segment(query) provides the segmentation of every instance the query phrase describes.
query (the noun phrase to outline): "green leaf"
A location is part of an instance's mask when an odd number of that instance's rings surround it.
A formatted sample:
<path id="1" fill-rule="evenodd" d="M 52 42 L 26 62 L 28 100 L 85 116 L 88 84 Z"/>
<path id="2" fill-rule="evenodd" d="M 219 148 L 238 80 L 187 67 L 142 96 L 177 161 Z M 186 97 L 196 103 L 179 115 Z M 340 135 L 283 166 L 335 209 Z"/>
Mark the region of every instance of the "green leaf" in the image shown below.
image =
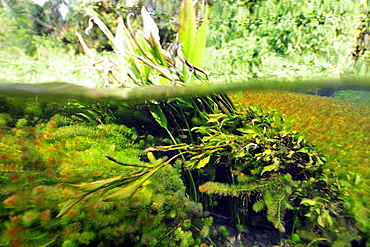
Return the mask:
<path id="1" fill-rule="evenodd" d="M 184 166 L 189 168 L 194 169 L 196 166 L 197 160 L 189 160 L 185 161 L 185 162 Z"/>
<path id="2" fill-rule="evenodd" d="M 150 162 L 153 163 L 156 161 L 156 160 L 152 152 L 147 152 L 147 156 Z"/>
<path id="3" fill-rule="evenodd" d="M 203 66 L 204 54 L 205 53 L 206 39 L 208 20 L 208 7 L 206 6 L 203 22 L 200 27 L 197 33 L 194 44 L 192 54 L 193 52 L 191 63 L 196 66 L 201 67 Z"/>
<path id="4" fill-rule="evenodd" d="M 204 166 L 208 164 L 211 156 L 208 156 L 206 157 L 199 161 L 199 162 L 196 166 L 195 168 L 199 169 L 204 167 Z"/>
<path id="5" fill-rule="evenodd" d="M 145 64 L 146 66 L 148 66 L 143 68 L 148 68 L 148 67 L 156 70 L 164 77 L 170 80 L 172 80 L 172 74 L 170 70 L 167 67 L 160 65 L 154 63 L 144 57 L 128 51 L 125 52 L 128 53 L 132 56 L 136 58 Z M 144 75 L 143 74 L 141 71 L 140 76 Z"/>
<path id="6" fill-rule="evenodd" d="M 132 196 L 141 186 L 144 182 L 160 168 L 160 166 L 158 166 L 138 177 L 139 178 L 123 185 L 116 185 L 112 188 L 108 188 L 104 191 L 107 191 L 117 187 L 123 187 L 118 190 L 118 191 L 103 198 L 103 201 L 111 201 L 122 200 Z"/>
<path id="7" fill-rule="evenodd" d="M 295 243 L 301 242 L 302 242 L 302 241 L 299 235 L 295 233 L 294 232 L 291 236 L 291 238 L 290 238 L 292 242 L 297 242 Z"/>
<path id="8" fill-rule="evenodd" d="M 331 216 L 330 215 L 329 211 L 327 210 L 323 210 L 323 212 L 322 216 L 325 221 L 327 224 L 327 225 L 332 226 L 333 224 L 333 220 Z"/>
<path id="9" fill-rule="evenodd" d="M 263 173 L 271 171 L 277 168 L 279 164 L 280 163 L 275 163 L 271 165 L 269 165 L 264 167 L 261 172 L 261 177 L 263 174 Z"/>
<path id="10" fill-rule="evenodd" d="M 112 184 L 112 186 L 106 188 L 103 193 L 118 187 L 122 187 L 120 190 L 103 198 L 104 201 L 113 201 L 125 199 L 132 196 L 142 185 L 145 181 L 149 179 L 153 174 L 163 167 L 167 165 L 181 155 L 183 153 L 179 153 L 166 161 L 158 165 L 154 165 L 154 166 L 142 172 L 137 173 L 135 174 L 129 175 L 127 176 L 133 178 L 127 182 L 124 181 L 120 183 L 116 183 Z M 155 163 L 160 162 L 162 162 L 161 158 L 160 160 L 155 160 Z"/>
<path id="11" fill-rule="evenodd" d="M 160 125 L 162 127 L 165 129 L 167 129 L 167 119 L 162 110 L 159 104 L 150 103 L 149 102 L 148 107 L 151 113 L 154 118 Z"/>
<path id="12" fill-rule="evenodd" d="M 156 46 L 161 47 L 160 45 L 160 41 L 159 30 L 155 22 L 145 7 L 142 7 L 141 12 L 143 20 L 144 34 L 144 36 L 149 42 L 152 46 Z"/>
<path id="13" fill-rule="evenodd" d="M 311 199 L 303 199 L 300 204 L 302 204 L 306 206 L 314 206 L 316 203 L 316 201 Z"/>
<path id="14" fill-rule="evenodd" d="M 319 215 L 317 219 L 318 224 L 322 227 L 325 227 L 324 218 L 323 220 L 323 215 Z"/>
<path id="15" fill-rule="evenodd" d="M 77 197 L 69 200 L 65 203 L 57 216 L 58 217 L 59 217 L 65 214 L 75 205 L 80 201 L 85 198 L 89 195 L 103 188 L 105 188 L 112 184 L 115 184 L 121 180 L 123 176 L 119 177 L 108 179 L 94 182 L 86 184 L 80 185 L 68 185 L 66 186 L 71 187 L 77 189 L 80 193 L 75 196 Z M 125 176 L 125 178 L 129 179 L 133 177 L 131 177 Z"/>
<path id="16" fill-rule="evenodd" d="M 208 114 L 208 117 L 210 117 L 207 122 L 210 123 L 217 122 L 219 119 L 227 117 L 227 115 L 222 113 L 218 113 L 220 114 Z"/>
<path id="17" fill-rule="evenodd" d="M 122 53 L 123 53 L 125 49 L 128 49 L 127 35 L 126 33 L 127 31 L 124 24 L 123 19 L 121 16 L 118 19 L 118 23 L 115 37 L 115 41 L 114 44 L 116 49 Z M 128 62 L 122 55 L 118 54 L 117 53 L 118 61 L 121 63 L 118 67 L 120 74 L 119 83 L 123 83 L 127 80 L 129 63 Z M 113 73 L 111 76 L 114 78 Z M 111 71 L 108 72 L 112 73 Z"/>
<path id="18" fill-rule="evenodd" d="M 204 154 L 206 153 L 201 153 L 198 155 L 194 156 L 189 160 L 196 160 L 201 158 L 206 155 Z"/>
<path id="19" fill-rule="evenodd" d="M 310 152 L 311 151 L 307 150 L 307 148 L 302 148 L 300 149 L 295 152 L 299 152 L 309 154 Z"/>
<path id="20" fill-rule="evenodd" d="M 179 20 L 179 31 L 178 33 L 179 37 L 179 41 L 180 43 L 184 43 L 183 49 L 184 57 L 191 63 L 192 63 L 191 59 L 192 53 L 191 55 L 194 39 L 195 39 L 196 25 L 194 9 L 193 5 L 192 0 L 183 0 L 181 6 Z"/>
<path id="21" fill-rule="evenodd" d="M 78 198 L 70 199 L 65 203 L 57 216 L 56 216 L 57 218 L 68 213 L 71 208 L 88 195 L 90 193 L 84 192 L 86 193 L 81 193 L 76 197 Z"/>
<path id="22" fill-rule="evenodd" d="M 265 149 L 263 153 L 265 155 L 271 155 L 272 154 L 272 150 L 270 149 Z"/>
<path id="23" fill-rule="evenodd" d="M 237 130 L 243 133 L 253 135 L 251 136 L 256 136 L 258 135 L 256 131 L 250 128 L 238 128 Z"/>

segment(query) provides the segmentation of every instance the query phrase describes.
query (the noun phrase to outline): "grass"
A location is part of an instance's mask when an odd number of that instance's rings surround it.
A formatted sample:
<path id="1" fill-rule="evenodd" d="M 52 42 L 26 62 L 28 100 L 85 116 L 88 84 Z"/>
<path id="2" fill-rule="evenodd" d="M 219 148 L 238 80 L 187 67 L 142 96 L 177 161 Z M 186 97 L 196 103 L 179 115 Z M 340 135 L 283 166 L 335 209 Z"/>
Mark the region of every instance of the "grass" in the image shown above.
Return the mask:
<path id="1" fill-rule="evenodd" d="M 93 67 L 89 66 L 89 60 L 87 56 L 81 55 L 76 55 L 74 51 L 69 49 L 66 47 L 58 47 L 47 40 L 38 42 L 37 48 L 34 55 L 28 55 L 24 49 L 16 47 L 7 47 L 4 49 L 0 50 L 0 81 L 28 84 L 32 84 L 44 82 L 68 82 L 94 88 L 105 84 L 104 80 L 94 71 Z"/>
<path id="2" fill-rule="evenodd" d="M 346 76 L 356 77 L 369 75 L 367 57 L 367 51 L 356 63 L 352 56 L 358 42 L 356 38 L 360 31 L 362 23 L 366 21 L 365 10 L 361 3 L 352 1 L 285 1 L 267 0 L 256 3 L 248 2 L 249 8 L 244 5 L 233 4 L 229 1 L 220 1 L 214 4 L 206 55 L 208 55 L 205 66 L 207 70 L 216 71 L 216 80 L 223 80 L 229 77 L 235 79 L 260 78 L 293 80 L 307 79 L 340 78 Z"/>

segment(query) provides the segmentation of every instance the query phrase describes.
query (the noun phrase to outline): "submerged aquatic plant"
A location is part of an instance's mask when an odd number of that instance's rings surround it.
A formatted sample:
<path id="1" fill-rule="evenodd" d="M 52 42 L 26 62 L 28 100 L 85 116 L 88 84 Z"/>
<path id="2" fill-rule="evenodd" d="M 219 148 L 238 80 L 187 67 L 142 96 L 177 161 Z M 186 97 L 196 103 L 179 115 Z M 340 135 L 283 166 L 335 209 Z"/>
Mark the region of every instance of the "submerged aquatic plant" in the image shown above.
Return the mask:
<path id="1" fill-rule="evenodd" d="M 292 131 L 283 118 L 272 112 L 261 112 L 256 108 L 246 108 L 245 111 L 228 116 L 224 114 L 214 114 L 208 115 L 208 125 L 193 128 L 193 130 L 202 134 L 201 145 L 184 145 L 165 146 L 148 148 L 148 151 L 163 151 L 182 150 L 182 154 L 188 157 L 183 166 L 193 169 L 203 169 L 203 174 L 197 180 L 207 182 L 199 185 L 199 191 L 205 193 L 225 196 L 218 202 L 219 206 L 215 206 L 212 197 L 204 207 L 208 210 L 220 212 L 237 224 L 247 225 L 260 212 L 280 231 L 293 233 L 297 230 L 313 230 L 318 227 L 322 229 L 317 232 L 316 238 L 324 241 L 342 243 L 350 240 L 349 233 L 354 238 L 356 232 L 351 229 L 350 223 L 345 220 L 342 208 L 348 206 L 340 200 L 340 191 L 329 175 L 333 172 L 328 169 L 324 170 L 325 159 L 297 131 Z M 340 226 L 346 229 L 345 234 L 338 234 L 334 231 Z M 286 222 L 292 220 L 299 222 L 294 226 L 290 225 L 286 231 Z M 288 212 L 295 212 L 293 219 L 285 216 Z"/>
<path id="2" fill-rule="evenodd" d="M 324 168 L 334 171 L 335 176 L 330 176 L 330 180 L 340 189 L 339 197 L 347 203 L 346 212 L 354 217 L 357 223 L 355 224 L 356 228 L 360 230 L 365 239 L 369 239 L 370 225 L 367 219 L 370 217 L 369 210 L 370 206 L 368 198 L 370 193 L 370 175 L 369 160 L 370 154 L 368 149 L 369 143 L 368 133 L 370 120 L 370 109 L 368 104 L 350 102 L 331 98 L 280 91 L 250 91 L 247 93 L 243 93 L 241 98 L 234 94 L 233 99 L 243 105 L 255 105 L 263 109 L 276 109 L 282 114 L 292 121 L 293 128 L 299 131 L 306 136 L 307 140 L 313 143 L 321 153 L 327 157 L 327 161 Z"/>
<path id="3" fill-rule="evenodd" d="M 44 124 L 33 125 L 24 118 L 14 121 L 7 112 L 0 115 L 0 172 L 1 190 L 0 219 L 2 223 L 0 227 L 0 246 L 43 246 L 47 245 L 66 246 L 102 245 L 139 246 L 170 246 L 188 242 L 209 243 L 208 235 L 199 236 L 190 234 L 211 224 L 210 219 L 202 216 L 202 207 L 186 198 L 184 186 L 179 168 L 167 165 L 156 172 L 140 186 L 135 194 L 131 197 L 113 202 L 99 200 L 100 194 L 96 193 L 88 195 L 83 204 L 77 203 L 71 208 L 67 209 L 63 216 L 56 217 L 66 201 L 72 200 L 81 195 L 74 187 L 86 188 L 89 183 L 98 180 L 121 178 L 116 174 L 138 174 L 141 169 L 153 165 L 140 160 L 142 145 L 138 144 L 137 133 L 124 125 L 108 125 L 88 126 L 81 123 L 77 125 L 61 125 L 61 118 L 56 116 Z M 104 158 L 105 154 L 136 166 L 125 166 Z M 120 193 L 117 187 L 105 195 L 112 199 Z M 66 184 L 74 184 L 74 186 L 63 186 Z"/>
<path id="4" fill-rule="evenodd" d="M 57 182 L 57 193 L 63 189 L 61 182 L 68 183 L 62 193 L 69 199 L 59 210 L 60 222 L 64 226 L 63 237 L 65 244 L 91 244 L 96 239 L 109 236 L 114 244 L 121 244 L 125 241 L 152 246 L 165 242 L 187 246 L 195 244 L 192 231 L 187 230 L 193 226 L 193 218 L 180 211 L 185 209 L 192 214 L 200 215 L 194 202 L 185 199 L 183 188 L 169 191 L 176 194 L 176 198 L 156 192 L 160 184 L 151 185 L 151 181 L 171 168 L 170 162 L 185 158 L 185 167 L 199 170 L 196 179 L 189 175 L 190 187 L 195 187 L 197 180 L 201 192 L 226 196 L 226 204 L 230 211 L 229 215 L 236 224 L 245 224 L 252 211 L 266 213 L 262 215 L 282 232 L 286 231 L 284 216 L 290 211 L 299 211 L 294 221 L 302 225 L 307 222 L 306 227 L 294 226 L 291 231 L 300 228 L 317 231 L 312 241 L 330 241 L 337 244 L 344 242 L 342 234 L 334 234 L 332 230 L 346 225 L 340 208 L 346 206 L 338 199 L 340 192 L 332 182 L 335 177 L 330 170 L 322 171 L 323 159 L 303 138 L 290 131 L 274 114 L 260 113 L 256 110 L 250 109 L 242 114 L 235 113 L 233 104 L 225 94 L 212 94 L 206 97 L 179 98 L 172 102 L 147 101 L 149 111 L 156 122 L 165 129 L 175 145 L 150 148 L 146 151 L 176 151 L 169 160 L 156 159 L 148 152 L 149 163 L 129 162 L 109 153 L 109 159 L 122 168 L 110 173 L 88 171 L 89 177 L 84 181 L 73 180 L 76 174 L 83 175 L 91 163 L 84 161 L 87 148 L 93 147 L 95 143 L 84 135 L 95 135 L 86 129 L 65 127 L 53 133 L 57 124 L 56 120 L 48 122 L 46 133 L 36 138 L 36 147 L 48 149 L 42 163 L 48 167 L 43 172 L 47 186 Z M 155 24 L 144 8 L 144 32 L 135 34 L 123 24 L 122 18 L 115 36 L 96 18 L 90 19 L 101 27 L 116 47 L 116 53 L 120 62 L 118 75 L 109 70 L 110 85 L 134 87 L 145 85 L 164 86 L 185 86 L 207 81 L 206 73 L 200 68 L 201 62 L 192 52 L 202 46 L 193 46 L 189 42 L 195 34 L 195 24 L 191 1 L 183 1 L 180 19 L 183 23 L 182 36 L 185 42 L 182 50 L 181 44 L 175 44 L 176 49 L 165 51 L 160 47 Z M 18 208 L 22 220 L 20 224 L 18 218 L 10 219 L 8 236 L 5 241 L 26 241 L 30 239 L 19 239 L 24 227 L 34 230 L 38 228 L 37 222 L 48 223 L 57 210 L 54 206 L 41 212 L 31 209 L 24 212 Z M 60 142 L 64 150 L 75 149 L 68 154 L 78 158 L 71 163 L 67 160 L 60 160 L 52 150 L 60 148 L 57 137 L 73 133 L 76 143 Z M 79 219 L 83 217 L 88 209 L 87 215 L 97 221 L 95 226 L 104 227 L 108 232 L 99 232 L 97 237 L 93 231 L 87 230 L 80 232 Z M 24 195 L 10 192 L 2 202 L 8 208 L 27 207 L 28 201 L 24 201 Z M 35 196 L 32 201 L 36 207 L 45 205 L 44 188 L 38 185 L 32 189 Z M 15 135 L 21 137 L 27 136 L 26 121 L 17 119 L 17 128 L 13 130 Z M 217 209 L 214 197 L 206 195 L 200 199 L 207 210 Z M 77 92 L 84 97 L 110 97 L 102 91 Z M 116 144 L 106 144 L 103 135 L 96 138 L 108 150 L 115 154 L 118 149 Z M 165 220 L 169 221 L 177 218 L 178 225 L 170 224 L 171 228 L 162 239 Z M 73 86 L 64 84 L 59 87 L 60 95 L 68 95 Z M 199 40 L 204 40 L 206 19 L 198 30 Z M 4 178 L 8 182 L 20 181 L 20 175 L 16 173 Z M 191 143 L 180 144 L 178 137 L 182 138 L 185 130 Z M 53 91 L 55 85 L 42 85 L 44 92 Z M 117 219 L 128 216 L 129 222 L 117 225 Z M 218 231 L 225 237 L 229 234 L 221 226 Z M 204 239 L 210 231 L 205 227 L 201 235 Z M 87 209 L 77 202 L 86 199 Z M 129 99 L 121 95 L 117 89 L 116 98 Z M 171 200 L 169 206 L 161 197 Z M 180 182 L 178 173 L 175 182 L 178 186 Z M 248 210 L 244 204 L 248 197 Z M 54 168 L 61 164 L 61 171 Z M 345 234 L 353 232 L 345 229 Z M 178 209 L 167 210 L 172 206 Z M 198 118 L 198 122 L 189 119 Z M 165 92 L 172 91 L 166 87 Z M 101 160 L 103 166 L 107 161 Z M 131 171 L 128 167 L 136 167 Z M 80 162 L 82 167 L 76 167 Z M 354 235 L 347 238 L 352 240 Z"/>

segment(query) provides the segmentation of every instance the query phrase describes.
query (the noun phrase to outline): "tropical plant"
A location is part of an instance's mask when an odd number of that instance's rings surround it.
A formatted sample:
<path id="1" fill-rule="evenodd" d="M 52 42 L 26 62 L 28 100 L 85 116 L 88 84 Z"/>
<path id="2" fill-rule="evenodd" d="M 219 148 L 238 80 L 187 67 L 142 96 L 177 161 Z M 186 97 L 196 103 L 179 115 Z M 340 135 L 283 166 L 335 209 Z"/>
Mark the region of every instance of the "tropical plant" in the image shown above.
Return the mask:
<path id="1" fill-rule="evenodd" d="M 184 1 L 182 9 L 187 8 L 189 16 L 185 15 L 184 9 L 180 15 L 180 43 L 186 41 L 184 44 L 175 43 L 166 50 L 161 47 L 158 27 L 148 12 L 144 7 L 140 10 L 143 18 L 143 31 L 138 30 L 134 33 L 130 24 L 129 14 L 126 27 L 122 17 L 118 18 L 117 32 L 114 36 L 108 28 L 97 16 L 91 17 L 89 21 L 90 25 L 85 31 L 88 34 L 91 30 L 94 23 L 97 24 L 114 46 L 117 57 L 117 64 L 114 70 L 109 72 L 110 78 L 110 83 L 130 87 L 149 85 L 174 86 L 182 86 L 194 84 L 194 76 L 198 76 L 201 81 L 205 81 L 207 75 L 203 70 L 199 68 L 202 64 L 205 42 L 207 20 L 205 15 L 205 20 L 201 26 L 194 43 L 196 25 L 194 20 L 189 22 L 189 20 L 194 19 L 194 14 L 193 7 L 190 1 Z M 80 38 L 88 55 L 88 48 L 84 45 L 84 41 Z"/>

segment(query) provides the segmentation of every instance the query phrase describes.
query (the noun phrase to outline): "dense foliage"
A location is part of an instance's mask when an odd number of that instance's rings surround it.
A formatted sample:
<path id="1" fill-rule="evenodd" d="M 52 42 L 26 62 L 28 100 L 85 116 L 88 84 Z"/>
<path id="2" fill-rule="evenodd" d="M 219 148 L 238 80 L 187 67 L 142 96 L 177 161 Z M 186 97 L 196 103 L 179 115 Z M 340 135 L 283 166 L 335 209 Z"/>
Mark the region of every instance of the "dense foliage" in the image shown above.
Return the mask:
<path id="1" fill-rule="evenodd" d="M 212 94 L 202 98 L 197 96 L 160 102 L 153 100 L 142 105 L 132 105 L 116 102 L 40 101 L 23 101 L 21 105 L 15 98 L 1 99 L 0 130 L 0 199 L 0 245 L 21 246 L 61 245 L 66 246 L 134 246 L 196 246 L 221 245 L 232 239 L 228 230 L 235 225 L 240 236 L 245 236 L 250 228 L 262 226 L 274 232 L 282 244 L 298 246 L 349 246 L 353 244 L 369 244 L 369 172 L 368 105 L 280 92 L 251 92 L 234 101 L 242 101 L 241 109 L 236 108 L 226 94 Z M 2 0 L 0 7 L 0 20 L 7 24 L 0 26 L 1 79 L 29 83 L 42 81 L 63 80 L 95 87 L 182 86 L 236 78 L 255 78 L 304 79 L 356 77 L 368 75 L 368 15 L 366 4 L 355 1 L 286 1 L 270 0 L 248 1 L 212 1 L 207 8 L 199 3 L 193 7 L 190 1 L 183 1 L 178 20 L 172 17 L 180 2 L 148 1 L 147 9 L 141 9 L 144 1 L 135 1 L 131 7 L 120 1 L 70 1 L 68 14 L 64 18 L 59 10 L 64 1 L 48 1 L 42 6 L 24 0 L 10 1 Z M 208 40 L 206 67 L 215 73 L 209 75 L 201 68 L 206 36 Z M 101 29 L 89 27 L 90 37 L 74 34 L 85 29 L 88 20 Z M 270 107 L 292 116 L 288 119 L 272 111 Z M 91 75 L 91 71 L 98 71 L 101 78 Z M 116 57 L 104 52 L 114 49 Z M 177 41 L 174 34 L 174 29 L 179 29 Z M 82 48 L 88 56 L 78 55 Z M 263 112 L 251 104 L 268 110 Z M 346 97 L 337 92 L 336 97 Z"/>
<path id="2" fill-rule="evenodd" d="M 369 181 L 370 175 L 368 166 L 370 157 L 368 148 L 369 144 L 369 137 L 370 109 L 368 104 L 364 103 L 353 103 L 336 99 L 285 92 L 270 92 L 250 91 L 239 98 L 235 95 L 235 99 L 244 105 L 248 105 L 252 104 L 264 109 L 276 109 L 287 117 L 292 120 L 293 127 L 306 135 L 308 140 L 315 144 L 327 158 L 327 163 L 326 167 L 334 170 L 338 180 L 337 185 L 343 189 L 342 194 L 342 198 L 349 203 L 348 212 L 353 215 L 357 222 L 356 227 L 368 236 L 370 231 L 369 216 L 369 202 L 368 198 L 370 191 L 370 186 Z"/>
<path id="3" fill-rule="evenodd" d="M 370 92 L 366 91 L 350 90 L 340 90 L 342 91 L 335 92 L 331 97 L 338 99 L 346 100 L 355 102 L 359 102 L 366 103 L 370 104 Z"/>
<path id="4" fill-rule="evenodd" d="M 255 108 L 248 108 L 231 116 L 223 114 L 209 114 L 208 124 L 192 129 L 202 134 L 201 145 L 180 145 L 155 147 L 149 150 L 158 151 L 182 150 L 182 154 L 187 156 L 184 166 L 193 169 L 203 169 L 197 179 L 199 186 L 199 191 L 216 196 L 204 197 L 202 202 L 205 209 L 228 218 L 232 222 L 240 227 L 252 225 L 256 226 L 264 224 L 268 221 L 281 232 L 288 232 L 297 246 L 301 244 L 300 235 L 304 241 L 322 241 L 330 243 L 334 246 L 346 246 L 350 240 L 356 238 L 357 233 L 353 226 L 354 221 L 345 219 L 348 217 L 345 212 L 352 211 L 352 206 L 341 200 L 342 190 L 337 187 L 337 183 L 332 167 L 325 166 L 325 158 L 320 156 L 313 146 L 295 131 L 292 131 L 285 119 L 277 116 L 274 112 L 261 112 Z M 313 231 L 317 234 L 306 234 Z M 343 190 L 347 186 L 342 184 Z M 221 194 L 221 198 L 216 197 Z"/>
<path id="5" fill-rule="evenodd" d="M 99 194 L 92 195 L 82 204 L 77 205 L 60 218 L 55 218 L 67 199 L 74 198 L 73 188 L 65 187 L 65 183 L 74 183 L 81 184 L 112 177 L 121 174 L 129 174 L 138 169 L 119 165 L 105 158 L 105 154 L 116 158 L 134 166 L 147 164 L 140 160 L 141 150 L 145 142 L 138 142 L 138 136 L 134 130 L 122 125 L 100 125 L 93 127 L 84 124 L 66 125 L 62 116 L 55 115 L 44 124 L 35 124 L 29 116 L 14 120 L 9 113 L 3 112 L 1 116 L 0 158 L 1 164 L 0 218 L 2 223 L 0 229 L 0 246 L 41 246 L 45 245 L 58 246 L 158 246 L 158 244 L 166 246 L 193 246 L 207 240 L 208 234 L 201 234 L 196 229 L 209 229 L 213 219 L 202 217 L 202 207 L 186 198 L 184 185 L 180 177 L 180 169 L 169 165 L 159 171 L 148 180 L 132 198 L 115 203 L 99 201 Z M 13 100 L 9 104 L 16 104 Z M 44 110 L 40 107 L 39 112 Z"/>
<path id="6" fill-rule="evenodd" d="M 213 219 L 202 216 L 208 211 L 217 217 L 228 217 L 242 234 L 249 226 L 256 227 L 269 222 L 280 231 L 292 236 L 292 241 L 297 245 L 311 242 L 334 243 L 344 246 L 357 237 L 352 221 L 343 213 L 350 211 L 347 202 L 340 200 L 342 193 L 336 186 L 332 168 L 324 166 L 325 159 L 318 154 L 315 148 L 296 132 L 291 130 L 286 120 L 271 112 L 262 112 L 255 108 L 246 108 L 239 113 L 228 116 L 224 114 L 208 114 L 208 122 L 192 130 L 203 136 L 199 145 L 189 144 L 151 147 L 145 150 L 154 152 L 180 150 L 176 156 L 178 160 L 164 166 L 144 182 L 134 196 L 124 200 L 103 201 L 100 193 L 94 193 L 75 205 L 59 218 L 55 218 L 67 200 L 79 197 L 74 188 L 64 184 L 88 185 L 97 180 L 104 182 L 124 174 L 135 174 L 141 165 L 150 167 L 150 163 L 145 163 L 139 159 L 144 145 L 159 143 L 153 137 L 141 138 L 134 130 L 124 126 L 100 124 L 92 127 L 88 115 L 94 116 L 91 111 L 80 106 L 65 107 L 65 116 L 56 115 L 49 119 L 42 117 L 53 113 L 47 105 L 29 101 L 24 109 L 15 98 L 2 101 L 7 106 L 2 109 L 1 157 L 2 201 L 1 211 L 2 225 L 1 244 L 15 246 L 22 244 L 30 246 L 61 243 L 65 246 L 100 244 L 118 245 L 135 243 L 139 246 L 173 245 L 194 246 L 204 243 L 222 243 L 222 239 L 229 236 L 228 229 L 213 224 Z M 190 186 L 179 166 L 183 161 L 187 170 L 197 168 L 200 172 L 193 178 L 201 193 L 207 193 L 212 196 L 201 195 L 202 206 L 184 197 L 186 187 Z M 124 162 L 126 167 L 104 158 L 105 155 Z M 86 117 L 76 118 L 75 122 L 67 121 L 74 114 Z M 153 164 L 159 162 L 148 154 L 148 161 Z M 106 195 L 117 192 L 121 188 L 115 188 Z M 342 229 L 340 235 L 335 229 Z M 85 121 L 90 122 L 90 126 L 86 126 Z M 348 184 L 342 184 L 343 188 L 347 188 Z M 313 229 L 317 234 L 311 235 Z"/>
<path id="7" fill-rule="evenodd" d="M 335 1 L 280 1 L 274 0 L 252 1 L 231 1 L 213 1 L 209 9 L 210 16 L 205 68 L 213 73 L 210 77 L 216 81 L 228 80 L 238 78 L 259 78 L 263 77 L 285 79 L 340 78 L 348 76 L 367 76 L 368 39 L 367 35 L 368 9 L 361 1 L 349 1 L 345 0 Z M 109 77 L 100 78 L 89 73 L 96 69 L 85 62 L 69 53 L 65 54 L 62 50 L 50 49 L 47 41 L 45 52 L 44 39 L 30 35 L 38 33 L 52 38 L 54 43 L 59 40 L 58 47 L 68 46 L 74 52 L 82 53 L 82 48 L 75 32 L 82 32 L 91 16 L 98 16 L 111 30 L 116 27 L 119 13 L 125 20 L 128 14 L 133 14 L 131 21 L 134 30 L 142 25 L 140 9 L 144 2 L 137 1 L 131 6 L 124 5 L 122 1 L 70 1 L 69 10 L 65 19 L 61 19 L 60 14 L 51 16 L 50 14 L 60 10 L 63 1 L 50 1 L 42 6 L 19 0 L 17 1 L 5 1 L 8 7 L 0 6 L 3 10 L 0 18 L 6 25 L 1 26 L 0 45 L 7 48 L 3 50 L 4 68 L 2 78 L 14 81 L 25 81 L 40 82 L 52 80 L 72 81 L 84 83 L 83 77 L 89 74 L 87 81 L 89 86 L 103 86 L 102 80 L 109 80 Z M 149 1 L 149 11 L 158 26 L 162 45 L 166 47 L 175 40 L 175 34 L 178 27 L 179 1 Z M 102 32 L 94 28 L 89 36 L 83 36 L 88 46 L 93 47 L 98 51 L 111 50 L 113 45 Z M 8 49 L 14 49 L 14 45 L 25 49 L 26 54 L 39 54 L 38 58 L 21 55 L 21 61 L 14 59 L 14 52 L 9 53 Z M 38 59 L 51 56 L 60 58 L 57 64 L 51 58 L 39 63 Z M 58 63 L 62 63 L 63 71 L 53 74 Z M 31 12 L 36 12 L 43 24 L 38 23 Z M 201 20 L 204 9 L 200 9 L 196 17 Z M 47 26 L 55 27 L 46 32 L 39 29 Z M 63 63 L 72 59 L 73 64 Z M 96 60 L 101 59 L 100 55 L 96 54 Z M 58 29 L 58 23 L 63 27 Z M 8 42 L 14 39 L 18 42 Z M 30 68 L 30 61 L 34 64 Z M 45 62 L 51 66 L 46 67 Z M 32 21 L 27 22 L 28 17 Z M 24 50 L 18 51 L 22 54 Z"/>
<path id="8" fill-rule="evenodd" d="M 283 79 L 304 78 L 314 79 L 326 77 L 333 78 L 339 78 L 343 76 L 366 76 L 367 70 L 364 61 L 353 62 L 352 56 L 358 41 L 357 36 L 363 29 L 362 21 L 368 20 L 365 6 L 358 1 L 288 1 L 266 0 L 264 1 L 218 1 L 214 4 L 210 28 L 210 36 L 208 40 L 209 47 L 206 68 L 215 71 L 223 80 L 233 78 L 258 78 L 262 77 Z"/>

